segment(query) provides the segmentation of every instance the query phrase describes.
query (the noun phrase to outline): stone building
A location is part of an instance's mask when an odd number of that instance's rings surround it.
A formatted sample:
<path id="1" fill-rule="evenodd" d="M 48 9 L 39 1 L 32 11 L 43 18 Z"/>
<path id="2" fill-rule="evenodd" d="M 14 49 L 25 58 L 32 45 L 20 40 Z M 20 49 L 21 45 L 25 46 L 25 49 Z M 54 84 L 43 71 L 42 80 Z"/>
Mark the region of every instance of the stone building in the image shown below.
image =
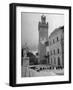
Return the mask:
<path id="1" fill-rule="evenodd" d="M 46 22 L 46 16 L 42 15 L 41 18 L 41 20 L 38 25 L 39 37 L 39 44 L 38 48 L 39 58 L 39 63 L 42 63 L 43 60 L 45 60 L 46 50 L 45 44 L 44 44 L 48 39 L 48 22 Z"/>
<path id="2" fill-rule="evenodd" d="M 49 48 L 46 52 L 48 53 L 48 58 L 49 56 L 48 63 L 48 64 L 54 67 L 62 67 L 63 69 L 64 65 L 64 26 L 57 28 L 50 34 L 48 41 L 48 46 L 46 46 L 46 49 Z"/>

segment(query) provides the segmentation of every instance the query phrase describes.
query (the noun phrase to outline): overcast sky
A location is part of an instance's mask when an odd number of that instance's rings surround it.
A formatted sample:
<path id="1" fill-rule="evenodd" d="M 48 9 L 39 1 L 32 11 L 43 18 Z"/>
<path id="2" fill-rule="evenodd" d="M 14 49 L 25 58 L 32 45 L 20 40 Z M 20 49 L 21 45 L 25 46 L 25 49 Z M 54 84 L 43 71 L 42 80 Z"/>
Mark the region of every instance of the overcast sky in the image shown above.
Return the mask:
<path id="1" fill-rule="evenodd" d="M 23 47 L 25 44 L 26 42 L 27 44 L 30 48 L 31 49 L 35 50 L 37 48 L 38 44 L 38 39 L 39 38 L 38 34 L 39 36 L 38 32 L 39 34 L 38 29 L 38 22 L 42 20 L 41 19 L 42 14 L 36 13 L 21 13 L 21 46 Z M 50 34 L 52 32 L 53 32 L 54 29 L 64 25 L 64 15 L 60 14 L 44 14 L 46 17 L 46 23 L 47 21 L 49 25 L 48 32 L 48 38 Z"/>

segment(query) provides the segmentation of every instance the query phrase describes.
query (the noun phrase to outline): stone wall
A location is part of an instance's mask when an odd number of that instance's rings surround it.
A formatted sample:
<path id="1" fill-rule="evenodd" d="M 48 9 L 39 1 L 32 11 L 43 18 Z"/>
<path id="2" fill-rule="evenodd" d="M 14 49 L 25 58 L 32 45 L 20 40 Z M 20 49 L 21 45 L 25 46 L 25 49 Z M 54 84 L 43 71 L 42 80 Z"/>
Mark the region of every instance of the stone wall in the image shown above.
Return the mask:
<path id="1" fill-rule="evenodd" d="M 47 51 L 48 54 L 49 52 L 49 64 L 55 67 L 59 67 L 58 66 L 64 67 L 64 52 L 63 54 L 64 50 L 64 28 L 56 28 L 58 29 L 54 30 L 54 33 L 53 31 L 49 37 L 48 41 L 48 45 L 46 48 L 47 50 L 47 47 L 49 48 Z"/>

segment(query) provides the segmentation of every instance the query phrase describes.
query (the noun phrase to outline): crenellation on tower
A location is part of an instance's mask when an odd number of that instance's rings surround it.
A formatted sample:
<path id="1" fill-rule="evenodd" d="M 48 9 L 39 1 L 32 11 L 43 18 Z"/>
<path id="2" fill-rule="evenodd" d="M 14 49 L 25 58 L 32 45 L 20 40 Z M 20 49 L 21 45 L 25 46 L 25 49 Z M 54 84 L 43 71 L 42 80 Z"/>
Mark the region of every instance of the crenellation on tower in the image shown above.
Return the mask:
<path id="1" fill-rule="evenodd" d="M 41 21 L 39 21 L 39 25 L 38 26 L 40 31 L 40 28 L 44 28 L 48 28 L 48 22 L 46 22 L 46 16 L 42 15 L 41 17 Z M 45 30 L 46 30 L 47 29 L 45 29 Z"/>

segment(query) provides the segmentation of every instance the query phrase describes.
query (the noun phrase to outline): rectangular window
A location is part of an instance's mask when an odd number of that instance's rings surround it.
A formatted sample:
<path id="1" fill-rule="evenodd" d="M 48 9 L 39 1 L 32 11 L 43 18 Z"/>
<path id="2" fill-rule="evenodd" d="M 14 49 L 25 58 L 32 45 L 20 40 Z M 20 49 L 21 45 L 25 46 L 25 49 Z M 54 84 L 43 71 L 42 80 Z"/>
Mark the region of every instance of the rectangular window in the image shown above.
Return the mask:
<path id="1" fill-rule="evenodd" d="M 55 43 L 55 40 L 53 38 L 53 43 Z"/>
<path id="2" fill-rule="evenodd" d="M 59 53 L 59 48 L 58 50 L 58 55 Z"/>
<path id="3" fill-rule="evenodd" d="M 50 40 L 50 44 L 51 46 L 51 42 Z"/>
<path id="4" fill-rule="evenodd" d="M 54 51 L 54 56 L 55 54 L 55 49 Z"/>
<path id="5" fill-rule="evenodd" d="M 56 64 L 56 58 L 54 58 L 54 64 Z"/>
<path id="6" fill-rule="evenodd" d="M 52 52 L 51 50 L 51 54 L 52 56 Z"/>
<path id="7" fill-rule="evenodd" d="M 58 36 L 57 38 L 57 42 L 59 40 Z"/>

